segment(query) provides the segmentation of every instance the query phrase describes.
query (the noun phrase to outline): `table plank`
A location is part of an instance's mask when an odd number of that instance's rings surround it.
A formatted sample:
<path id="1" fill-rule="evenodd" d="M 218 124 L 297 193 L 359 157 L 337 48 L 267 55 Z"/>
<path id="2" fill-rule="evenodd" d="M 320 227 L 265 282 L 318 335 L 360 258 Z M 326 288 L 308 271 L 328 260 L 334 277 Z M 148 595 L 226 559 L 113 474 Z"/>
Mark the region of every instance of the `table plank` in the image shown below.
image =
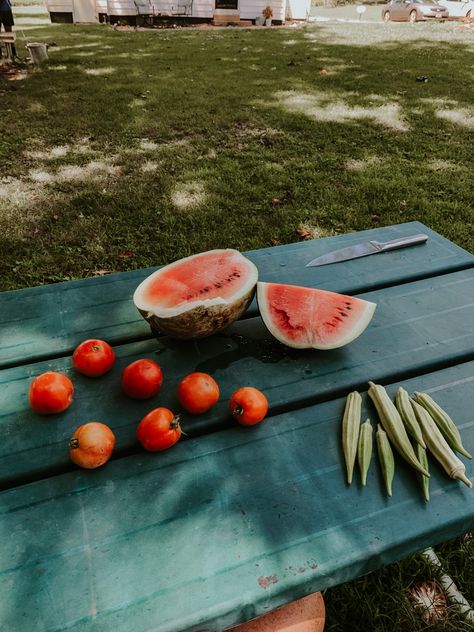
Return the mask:
<path id="1" fill-rule="evenodd" d="M 0 444 L 0 481 L 4 487 L 72 468 L 67 455 L 67 442 L 74 428 L 89 420 L 98 420 L 112 426 L 117 438 L 117 455 L 121 455 L 137 449 L 135 437 L 136 426 L 143 415 L 155 406 L 166 406 L 177 412 L 176 392 L 179 381 L 188 373 L 195 370 L 211 373 L 220 384 L 221 402 L 206 415 L 193 417 L 183 413 L 181 417 L 184 431 L 191 437 L 232 426 L 227 407 L 228 397 L 239 386 L 250 384 L 262 389 L 269 399 L 272 414 L 340 396 L 355 388 L 364 388 L 368 380 L 393 381 L 474 358 L 474 338 L 471 331 L 474 318 L 474 270 L 460 272 L 395 286 L 361 295 L 378 303 L 373 321 L 362 335 L 347 347 L 331 351 L 291 350 L 272 339 L 259 317 L 237 322 L 225 333 L 194 343 L 162 339 L 117 346 L 117 363 L 112 372 L 97 380 L 74 374 L 69 357 L 0 371 L 0 426 L 4 440 Z M 76 400 L 67 412 L 58 416 L 39 416 L 28 408 L 27 391 L 32 377 L 46 370 L 60 370 L 71 376 L 76 386 Z M 120 392 L 119 378 L 122 367 L 141 356 L 155 358 L 163 368 L 165 379 L 162 390 L 154 399 L 144 402 L 130 400 Z"/>
<path id="2" fill-rule="evenodd" d="M 158 629 L 162 632 L 216 632 L 296 598 L 348 580 L 468 530 L 474 523 L 473 491 L 443 474 L 435 464 L 431 464 L 431 502 L 424 503 L 415 473 L 403 462 L 397 460 L 393 498 L 386 498 L 375 457 L 364 489 L 357 479 L 350 488 L 345 483 L 340 441 L 340 419 L 344 401 L 339 399 L 279 415 L 254 428 L 236 428 L 177 444 L 172 450 L 156 455 L 142 453 L 112 462 L 99 471 L 77 471 L 0 493 L 0 573 L 2 577 L 0 628 L 19 632 L 63 630 L 88 631 L 110 629 L 123 632 Z M 455 418 L 468 450 L 474 449 L 474 409 L 464 403 L 474 401 L 474 361 L 400 382 L 408 390 L 428 390 Z M 364 393 L 364 414 L 375 414 Z M 469 461 L 466 474 L 473 479 L 474 465 Z M 392 397 L 399 384 L 387 387 Z"/>
<path id="3" fill-rule="evenodd" d="M 359 293 L 378 287 L 448 272 L 474 266 L 473 256 L 419 222 L 410 222 L 405 224 L 270 248 L 245 253 L 258 267 L 261 280 L 297 284 L 350 294 Z M 0 293 L 0 368 L 67 354 L 82 340 L 93 337 L 103 338 L 112 343 L 117 344 L 151 337 L 150 330 L 133 305 L 131 298 L 134 290 L 141 281 L 156 268 L 147 269 Z M 376 259 L 369 257 L 318 268 L 306 268 L 305 264 L 314 257 L 334 249 L 373 239 L 384 241 L 424 231 L 430 237 L 426 245 L 385 253 Z M 248 312 L 249 317 L 258 313 L 255 301 Z"/>

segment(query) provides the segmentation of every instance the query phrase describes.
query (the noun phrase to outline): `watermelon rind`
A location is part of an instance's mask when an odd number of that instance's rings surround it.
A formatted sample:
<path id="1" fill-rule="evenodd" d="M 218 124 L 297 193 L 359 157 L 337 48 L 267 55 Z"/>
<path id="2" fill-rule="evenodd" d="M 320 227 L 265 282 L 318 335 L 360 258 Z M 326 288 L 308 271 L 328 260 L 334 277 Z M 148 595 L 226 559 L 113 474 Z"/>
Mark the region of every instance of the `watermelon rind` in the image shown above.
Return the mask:
<path id="1" fill-rule="evenodd" d="M 243 315 L 253 299 L 255 294 L 258 277 L 258 271 L 256 265 L 238 251 L 233 249 L 217 249 L 183 258 L 159 269 L 146 278 L 136 289 L 133 296 L 134 303 L 140 313 L 150 325 L 153 332 L 159 334 L 163 334 L 180 339 L 195 339 L 210 336 L 227 327 Z M 152 284 L 159 283 L 160 277 L 165 272 L 171 271 L 182 264 L 188 265 L 195 258 L 201 267 L 206 265 L 206 254 L 216 255 L 221 253 L 230 258 L 234 264 L 239 265 L 239 269 L 245 276 L 245 283 L 231 297 L 225 298 L 218 296 L 208 299 L 202 299 L 182 302 L 172 306 L 165 306 L 147 300 L 144 296 L 148 287 Z M 204 267 L 201 273 L 206 271 Z"/>
<path id="2" fill-rule="evenodd" d="M 268 291 L 271 287 L 278 285 L 284 288 L 283 284 L 277 284 L 257 282 L 257 301 L 261 317 L 265 325 L 271 334 L 284 345 L 298 349 L 310 349 L 329 350 L 342 347 L 350 343 L 363 333 L 372 319 L 376 308 L 376 303 L 324 290 L 320 291 L 323 298 L 325 294 L 331 299 L 338 299 L 356 302 L 360 313 L 351 326 L 343 335 L 338 335 L 336 331 L 328 335 L 324 342 L 316 336 L 311 336 L 311 326 L 316 330 L 322 324 L 317 322 L 311 324 L 311 316 L 308 314 L 308 328 L 302 330 L 300 339 L 290 338 L 276 322 L 272 317 L 268 297 Z M 286 286 L 295 290 L 311 291 L 320 292 L 316 289 L 296 286 Z"/>

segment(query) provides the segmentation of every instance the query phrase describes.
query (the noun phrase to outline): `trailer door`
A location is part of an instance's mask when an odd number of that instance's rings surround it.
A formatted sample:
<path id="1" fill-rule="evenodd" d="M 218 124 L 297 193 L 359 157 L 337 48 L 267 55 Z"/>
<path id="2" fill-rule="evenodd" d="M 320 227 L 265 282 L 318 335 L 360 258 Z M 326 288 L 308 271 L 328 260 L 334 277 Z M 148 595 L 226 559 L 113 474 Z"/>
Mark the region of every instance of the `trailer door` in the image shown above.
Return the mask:
<path id="1" fill-rule="evenodd" d="M 73 19 L 74 23 L 92 23 L 97 21 L 97 16 L 96 11 L 95 0 L 73 0 Z"/>

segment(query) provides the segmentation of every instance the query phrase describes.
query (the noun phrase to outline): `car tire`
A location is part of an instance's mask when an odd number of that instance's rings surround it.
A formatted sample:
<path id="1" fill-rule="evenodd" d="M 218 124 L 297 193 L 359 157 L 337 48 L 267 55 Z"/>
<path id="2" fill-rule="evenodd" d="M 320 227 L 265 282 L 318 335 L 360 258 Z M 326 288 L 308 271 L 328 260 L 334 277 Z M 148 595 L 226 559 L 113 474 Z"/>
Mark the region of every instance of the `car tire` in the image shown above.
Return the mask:
<path id="1" fill-rule="evenodd" d="M 410 12 L 409 17 L 409 22 L 413 24 L 413 23 L 417 22 L 417 14 L 415 10 L 414 10 Z"/>
<path id="2" fill-rule="evenodd" d="M 389 11 L 386 11 L 383 16 L 383 21 L 386 23 L 390 21 L 391 21 L 391 16 Z"/>

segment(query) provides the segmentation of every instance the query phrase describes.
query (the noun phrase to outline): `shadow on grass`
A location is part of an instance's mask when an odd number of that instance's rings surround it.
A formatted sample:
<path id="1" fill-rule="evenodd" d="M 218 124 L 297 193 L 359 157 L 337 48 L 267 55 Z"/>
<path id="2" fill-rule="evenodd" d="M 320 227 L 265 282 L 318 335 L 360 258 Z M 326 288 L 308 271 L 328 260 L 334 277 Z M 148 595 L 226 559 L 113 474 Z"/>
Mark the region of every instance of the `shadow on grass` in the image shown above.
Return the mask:
<path id="1" fill-rule="evenodd" d="M 62 27 L 50 32 L 59 46 L 51 48 L 50 61 L 19 86 L 7 85 L 3 99 L 12 114 L 1 159 L 7 166 L 4 174 L 26 188 L 26 202 L 18 202 L 18 223 L 11 214 L 2 220 L 2 282 L 4 289 L 88 275 L 95 269 L 121 270 L 164 263 L 199 250 L 230 245 L 244 250 L 294 240 L 296 227 L 306 222 L 329 232 L 345 232 L 417 218 L 469 249 L 473 238 L 469 225 L 471 159 L 466 138 L 472 134 L 471 93 L 464 71 L 470 44 L 418 40 L 397 45 L 350 46 L 331 43 L 319 28 L 291 32 L 292 46 L 283 46 L 289 33 L 241 31 L 237 33 L 174 32 L 118 34 L 108 30 L 80 29 L 84 36 L 94 37 L 94 49 L 76 41 L 78 32 Z M 192 185 L 204 192 L 197 207 L 176 208 L 176 200 Z M 91 165 L 94 161 L 115 166 L 121 172 L 97 178 Z M 66 145 L 73 149 L 66 155 L 40 159 L 31 156 Z M 87 139 L 90 154 L 73 153 Z M 7 209 L 10 200 L 6 192 L 0 202 Z M 429 83 L 416 82 L 417 76 L 429 76 Z M 83 169 L 83 176 L 75 180 L 73 170 Z M 356 170 L 348 168 L 355 161 L 364 168 Z M 124 250 L 134 253 L 132 257 L 119 257 Z"/>

